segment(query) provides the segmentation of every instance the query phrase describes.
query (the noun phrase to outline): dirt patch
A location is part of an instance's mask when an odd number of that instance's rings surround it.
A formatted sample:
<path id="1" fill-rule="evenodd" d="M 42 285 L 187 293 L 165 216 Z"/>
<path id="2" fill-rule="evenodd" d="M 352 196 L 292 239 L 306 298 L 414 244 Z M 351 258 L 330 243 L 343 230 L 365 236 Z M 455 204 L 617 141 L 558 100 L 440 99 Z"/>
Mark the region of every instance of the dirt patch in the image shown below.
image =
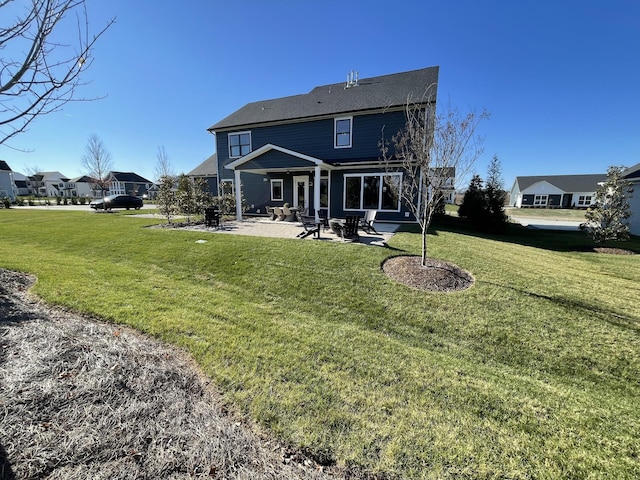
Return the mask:
<path id="1" fill-rule="evenodd" d="M 387 259 L 382 266 L 383 270 L 389 277 L 402 284 L 418 289 L 435 292 L 448 292 L 464 290 L 472 286 L 474 282 L 473 276 L 468 272 L 448 262 L 429 258 L 426 266 L 421 265 L 421 256 L 395 256 Z"/>
<path id="2" fill-rule="evenodd" d="M 129 329 L 82 317 L 39 301 L 27 292 L 34 279 L 25 275 L 0 269 L 0 451 L 0 479 L 77 479 L 98 478 L 185 479 L 200 478 L 233 479 L 333 479 L 308 456 L 292 450 L 260 433 L 256 426 L 234 413 L 186 354 Z"/>

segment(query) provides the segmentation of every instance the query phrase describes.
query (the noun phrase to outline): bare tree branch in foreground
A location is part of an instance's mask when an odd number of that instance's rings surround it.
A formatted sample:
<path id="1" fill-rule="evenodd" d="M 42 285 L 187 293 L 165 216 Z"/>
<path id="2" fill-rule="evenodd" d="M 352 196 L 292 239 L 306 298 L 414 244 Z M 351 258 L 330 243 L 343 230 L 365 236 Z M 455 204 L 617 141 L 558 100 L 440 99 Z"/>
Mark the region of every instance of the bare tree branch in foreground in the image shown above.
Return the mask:
<path id="1" fill-rule="evenodd" d="M 85 0 L 0 0 L 0 50 L 2 54 L 0 61 L 0 146 L 26 129 L 38 117 L 58 110 L 69 101 L 83 101 L 91 99 L 77 97 L 76 89 L 84 84 L 79 76 L 91 65 L 93 59 L 91 55 L 94 44 L 116 20 L 112 18 L 104 28 L 91 37 Z M 73 39 L 67 38 L 74 29 L 78 35 L 72 46 L 69 42 Z"/>

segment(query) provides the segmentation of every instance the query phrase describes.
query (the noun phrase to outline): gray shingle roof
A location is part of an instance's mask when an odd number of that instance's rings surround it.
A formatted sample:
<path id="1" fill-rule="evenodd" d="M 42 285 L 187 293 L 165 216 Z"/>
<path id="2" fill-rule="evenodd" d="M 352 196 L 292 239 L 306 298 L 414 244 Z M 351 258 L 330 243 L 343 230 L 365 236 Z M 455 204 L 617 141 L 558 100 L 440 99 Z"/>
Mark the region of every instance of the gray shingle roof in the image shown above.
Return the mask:
<path id="1" fill-rule="evenodd" d="M 133 172 L 119 172 L 113 171 L 109 174 L 118 181 L 122 182 L 143 183 L 153 183 L 145 178 Z"/>
<path id="2" fill-rule="evenodd" d="M 606 181 L 607 174 L 582 174 L 580 175 L 560 175 L 538 176 L 520 176 L 515 178 L 521 192 L 522 191 L 539 182 L 545 181 L 565 192 L 592 192 L 597 189 L 598 183 Z"/>
<path id="3" fill-rule="evenodd" d="M 0 160 L 0 171 L 11 171 L 11 169 L 9 166 L 6 161 L 4 161 Z"/>
<path id="4" fill-rule="evenodd" d="M 632 179 L 639 178 L 640 176 L 640 163 L 637 164 L 631 167 L 624 172 L 623 171 L 623 176 L 628 179 Z"/>
<path id="5" fill-rule="evenodd" d="M 217 175 L 217 154 L 216 152 L 204 161 L 187 174 L 187 176 L 205 177 Z"/>
<path id="6" fill-rule="evenodd" d="M 385 108 L 404 106 L 408 100 L 417 103 L 436 100 L 439 66 L 359 80 L 358 85 L 345 88 L 346 82 L 316 87 L 310 93 L 250 103 L 230 115 L 207 129 L 213 131 L 250 125 L 340 114 L 345 114 Z"/>

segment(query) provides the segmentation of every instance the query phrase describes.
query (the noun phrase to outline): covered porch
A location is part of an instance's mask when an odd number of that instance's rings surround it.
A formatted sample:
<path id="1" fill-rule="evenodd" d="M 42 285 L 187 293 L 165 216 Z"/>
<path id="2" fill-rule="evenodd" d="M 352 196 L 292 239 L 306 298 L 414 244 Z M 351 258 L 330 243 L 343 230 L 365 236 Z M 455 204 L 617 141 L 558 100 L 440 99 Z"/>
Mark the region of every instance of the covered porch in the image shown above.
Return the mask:
<path id="1" fill-rule="evenodd" d="M 234 171 L 236 214 L 239 221 L 243 220 L 242 201 L 244 196 L 248 204 L 256 204 L 265 209 L 269 206 L 281 206 L 285 203 L 312 216 L 319 220 L 319 209 L 328 207 L 329 172 L 335 167 L 325 161 L 272 144 L 268 144 L 228 164 L 225 168 Z M 243 180 L 242 173 L 252 174 L 259 178 L 250 185 Z"/>

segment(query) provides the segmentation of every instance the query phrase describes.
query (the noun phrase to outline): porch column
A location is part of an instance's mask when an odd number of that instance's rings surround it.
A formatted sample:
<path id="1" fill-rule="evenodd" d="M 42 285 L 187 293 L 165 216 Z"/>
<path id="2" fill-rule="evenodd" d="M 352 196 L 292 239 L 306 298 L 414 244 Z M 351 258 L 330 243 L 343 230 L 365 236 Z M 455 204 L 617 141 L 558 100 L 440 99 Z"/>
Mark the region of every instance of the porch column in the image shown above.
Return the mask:
<path id="1" fill-rule="evenodd" d="M 319 221 L 319 215 L 318 210 L 320 207 L 320 191 L 321 175 L 321 171 L 320 166 L 315 166 L 314 189 L 314 195 L 315 217 L 315 222 L 318 223 Z"/>
<path id="2" fill-rule="evenodd" d="M 242 220 L 242 205 L 241 198 L 242 200 L 241 187 L 240 170 L 235 169 L 234 171 L 235 179 L 234 184 L 235 182 L 235 188 L 236 210 L 237 220 L 240 221 Z"/>

